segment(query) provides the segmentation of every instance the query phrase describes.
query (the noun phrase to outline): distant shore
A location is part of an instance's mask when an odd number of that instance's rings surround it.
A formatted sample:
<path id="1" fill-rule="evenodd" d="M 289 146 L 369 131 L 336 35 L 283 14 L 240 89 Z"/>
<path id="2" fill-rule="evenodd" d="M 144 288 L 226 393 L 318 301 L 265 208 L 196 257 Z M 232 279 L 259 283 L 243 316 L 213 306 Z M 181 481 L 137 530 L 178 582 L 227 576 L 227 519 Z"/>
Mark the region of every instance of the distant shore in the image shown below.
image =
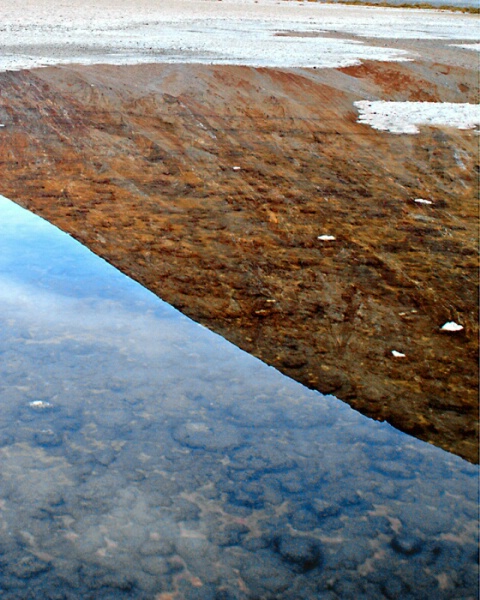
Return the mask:
<path id="1" fill-rule="evenodd" d="M 479 3 L 474 0 L 470 1 L 448 2 L 426 2 L 422 0 L 368 0 L 322 0 L 327 4 L 344 4 L 350 6 L 365 6 L 402 8 L 421 9 L 446 10 L 471 14 L 480 14 L 480 10 Z"/>

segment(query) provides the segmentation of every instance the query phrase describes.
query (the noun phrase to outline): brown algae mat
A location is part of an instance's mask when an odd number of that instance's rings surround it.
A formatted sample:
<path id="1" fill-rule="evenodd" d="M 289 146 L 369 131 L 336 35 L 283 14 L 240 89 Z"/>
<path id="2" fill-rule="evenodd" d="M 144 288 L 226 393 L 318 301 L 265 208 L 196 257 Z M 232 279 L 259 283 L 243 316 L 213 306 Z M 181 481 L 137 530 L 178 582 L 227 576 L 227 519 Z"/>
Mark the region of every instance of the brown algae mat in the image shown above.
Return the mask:
<path id="1" fill-rule="evenodd" d="M 48 219 L 181 311 L 307 386 L 338 397 L 365 414 L 478 463 L 478 136 L 472 131 L 423 127 L 418 135 L 393 135 L 358 123 L 353 101 L 365 99 L 477 102 L 478 86 L 474 52 L 469 64 L 442 64 L 433 54 L 431 61 L 396 63 L 370 62 L 342 69 L 269 69 L 202 65 L 70 66 L 0 74 L 2 194 Z M 443 332 L 440 327 L 451 320 L 464 326 L 460 332 Z"/>

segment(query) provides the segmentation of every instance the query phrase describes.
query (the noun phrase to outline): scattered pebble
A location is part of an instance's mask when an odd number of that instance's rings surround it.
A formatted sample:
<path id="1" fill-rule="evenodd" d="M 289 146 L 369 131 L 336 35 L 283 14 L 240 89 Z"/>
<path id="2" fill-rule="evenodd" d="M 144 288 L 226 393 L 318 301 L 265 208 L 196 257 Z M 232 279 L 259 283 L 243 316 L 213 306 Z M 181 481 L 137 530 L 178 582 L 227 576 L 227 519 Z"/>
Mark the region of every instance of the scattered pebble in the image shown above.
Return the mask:
<path id="1" fill-rule="evenodd" d="M 329 235 L 321 235 L 320 237 L 319 235 L 317 239 L 323 241 L 333 241 L 336 239 L 335 236 Z"/>
<path id="2" fill-rule="evenodd" d="M 237 166 L 233 166 L 232 169 L 234 171 L 240 171 L 241 169 L 241 167 Z"/>
<path id="3" fill-rule="evenodd" d="M 392 350 L 392 355 L 395 357 L 400 358 L 405 357 L 407 356 L 403 353 L 399 352 L 395 350 Z"/>
<path id="4" fill-rule="evenodd" d="M 0 127 L 5 127 L 5 124 L 0 124 Z"/>
<path id="5" fill-rule="evenodd" d="M 46 401 L 37 400 L 29 403 L 29 406 L 33 408 L 42 409 L 48 408 L 52 406 L 51 403 L 50 403 Z"/>
<path id="6" fill-rule="evenodd" d="M 446 322 L 441 328 L 442 331 L 456 332 L 460 331 L 464 329 L 463 326 L 460 325 L 452 321 L 448 322 Z"/>
<path id="7" fill-rule="evenodd" d="M 425 199 L 424 199 L 419 198 L 414 200 L 415 202 L 415 203 L 428 205 L 432 205 L 433 203 L 432 201 Z"/>

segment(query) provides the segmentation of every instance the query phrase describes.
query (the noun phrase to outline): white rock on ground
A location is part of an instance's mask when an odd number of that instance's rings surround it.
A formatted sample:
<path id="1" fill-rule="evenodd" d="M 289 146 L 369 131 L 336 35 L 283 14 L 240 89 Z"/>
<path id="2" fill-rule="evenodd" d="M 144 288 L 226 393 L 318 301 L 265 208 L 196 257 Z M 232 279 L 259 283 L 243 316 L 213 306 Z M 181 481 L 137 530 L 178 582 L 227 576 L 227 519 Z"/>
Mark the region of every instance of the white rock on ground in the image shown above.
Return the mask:
<path id="1" fill-rule="evenodd" d="M 446 322 L 441 328 L 442 331 L 456 332 L 460 331 L 464 329 L 463 326 L 460 325 L 452 321 L 450 322 Z"/>

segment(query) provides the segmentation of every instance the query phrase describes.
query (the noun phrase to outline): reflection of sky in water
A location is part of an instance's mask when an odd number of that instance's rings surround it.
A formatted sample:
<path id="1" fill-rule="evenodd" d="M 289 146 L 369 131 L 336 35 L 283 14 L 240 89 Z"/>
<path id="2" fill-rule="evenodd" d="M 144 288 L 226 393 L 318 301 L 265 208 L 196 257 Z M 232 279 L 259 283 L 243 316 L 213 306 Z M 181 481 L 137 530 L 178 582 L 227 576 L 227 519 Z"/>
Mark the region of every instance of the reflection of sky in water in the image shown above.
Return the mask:
<path id="1" fill-rule="evenodd" d="M 358 414 L 343 403 L 304 388 L 187 319 L 48 224 L 0 197 L 0 583 L 1 598 L 72 598 L 221 599 L 476 598 L 478 593 L 477 508 L 478 467 Z"/>

